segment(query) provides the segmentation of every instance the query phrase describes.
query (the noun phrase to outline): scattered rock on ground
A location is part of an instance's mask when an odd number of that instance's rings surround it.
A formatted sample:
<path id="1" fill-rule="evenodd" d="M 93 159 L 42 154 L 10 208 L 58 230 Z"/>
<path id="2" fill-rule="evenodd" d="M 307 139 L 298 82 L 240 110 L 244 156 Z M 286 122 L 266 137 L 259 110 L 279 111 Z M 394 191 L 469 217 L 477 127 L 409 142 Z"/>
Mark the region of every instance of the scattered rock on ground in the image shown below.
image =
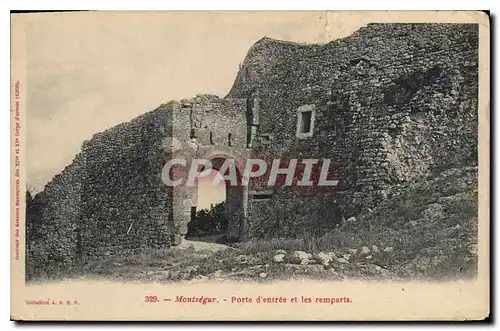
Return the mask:
<path id="1" fill-rule="evenodd" d="M 239 255 L 235 257 L 235 260 L 239 262 L 242 262 L 247 260 L 248 256 L 244 255 Z"/>
<path id="2" fill-rule="evenodd" d="M 364 246 L 360 248 L 358 252 L 358 257 L 360 258 L 364 258 L 369 255 L 370 255 L 371 251 L 370 250 L 367 246 Z"/>
<path id="3" fill-rule="evenodd" d="M 332 268 L 330 269 L 329 269 L 325 272 L 330 279 L 335 280 L 344 280 L 346 277 L 344 273 L 343 272 L 339 272 L 336 270 Z"/>
<path id="4" fill-rule="evenodd" d="M 236 262 L 243 265 L 252 265 L 256 264 L 260 262 L 260 258 L 256 256 L 240 255 L 236 257 L 235 258 Z"/>
<path id="5" fill-rule="evenodd" d="M 385 279 L 393 278 L 394 276 L 390 271 L 379 266 L 374 264 L 368 264 L 363 267 L 364 272 L 365 271 L 368 275 L 382 276 L 381 277 Z"/>
<path id="6" fill-rule="evenodd" d="M 294 251 L 294 252 L 292 256 L 292 262 L 298 264 L 307 264 L 309 261 L 309 254 L 303 251 Z"/>
<path id="7" fill-rule="evenodd" d="M 208 277 L 200 274 L 196 276 L 195 276 L 193 280 L 194 281 L 198 282 L 202 282 L 208 279 Z"/>
<path id="8" fill-rule="evenodd" d="M 332 260 L 336 259 L 336 254 L 333 252 L 329 252 L 325 254 L 328 255 Z"/>
<path id="9" fill-rule="evenodd" d="M 328 266 L 329 264 L 333 259 L 330 255 L 325 254 L 324 252 L 319 252 L 315 257 L 316 261 L 321 264 L 325 266 Z"/>
<path id="10" fill-rule="evenodd" d="M 315 273 L 324 272 L 325 268 L 321 265 L 317 264 L 301 264 L 303 265 L 295 264 L 284 264 L 285 268 L 290 272 L 298 274 L 303 273 Z"/>
<path id="11" fill-rule="evenodd" d="M 335 261 L 342 264 L 349 264 L 349 261 L 344 258 L 337 258 Z"/>
<path id="12" fill-rule="evenodd" d="M 277 263 L 281 263 L 284 262 L 285 254 L 278 254 L 273 257 L 273 261 Z"/>
<path id="13" fill-rule="evenodd" d="M 216 270 L 216 271 L 209 275 L 208 277 L 211 278 L 220 278 L 222 275 L 222 270 Z"/>

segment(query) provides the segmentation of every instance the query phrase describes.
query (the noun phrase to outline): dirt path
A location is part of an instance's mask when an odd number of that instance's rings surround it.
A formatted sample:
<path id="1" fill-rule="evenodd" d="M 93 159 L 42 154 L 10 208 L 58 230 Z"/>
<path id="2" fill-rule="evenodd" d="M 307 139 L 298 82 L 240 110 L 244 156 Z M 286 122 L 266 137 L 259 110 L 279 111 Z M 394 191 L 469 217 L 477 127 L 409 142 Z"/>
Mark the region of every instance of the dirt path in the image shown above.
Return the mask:
<path id="1" fill-rule="evenodd" d="M 195 252 L 211 252 L 213 253 L 218 252 L 225 249 L 232 249 L 232 248 L 226 245 L 220 244 L 214 242 L 210 242 L 190 240 L 183 240 L 180 245 L 177 246 L 173 249 L 184 250 L 191 250 Z"/>

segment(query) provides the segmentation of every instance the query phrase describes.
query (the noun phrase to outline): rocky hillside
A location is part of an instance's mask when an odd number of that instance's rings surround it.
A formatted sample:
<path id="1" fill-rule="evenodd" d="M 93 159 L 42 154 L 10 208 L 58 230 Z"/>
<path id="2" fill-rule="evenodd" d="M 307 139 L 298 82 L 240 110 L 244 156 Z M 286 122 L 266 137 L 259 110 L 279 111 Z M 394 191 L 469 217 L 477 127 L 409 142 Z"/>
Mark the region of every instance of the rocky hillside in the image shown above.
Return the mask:
<path id="1" fill-rule="evenodd" d="M 166 105 L 129 123 L 98 135 L 84 145 L 82 156 L 45 189 L 44 196 L 50 198 L 39 229 L 28 228 L 28 238 L 46 237 L 49 244 L 43 247 L 28 243 L 28 270 L 38 271 L 48 261 L 64 268 L 77 262 L 83 247 L 91 247 L 88 263 L 71 271 L 115 277 L 163 281 L 209 277 L 271 279 L 303 274 L 337 278 L 354 277 L 437 278 L 470 276 L 475 273 L 477 261 L 477 167 L 478 29 L 476 24 L 370 24 L 348 37 L 322 45 L 304 45 L 263 38 L 252 46 L 224 103 L 233 100 L 235 105 L 248 98 L 258 105 L 259 123 L 255 139 L 262 142 L 252 148 L 252 157 L 275 158 L 329 158 L 339 165 L 340 184 L 337 190 L 328 190 L 324 195 L 306 194 L 295 187 L 274 191 L 271 199 L 249 199 L 249 237 L 257 239 L 215 252 L 186 248 L 161 248 L 178 241 L 169 235 L 177 230 L 164 225 L 172 201 L 162 189 L 157 174 L 162 165 L 163 134 L 172 113 Z M 314 133 L 307 139 L 297 138 L 298 109 L 303 106 L 315 108 Z M 188 137 L 190 121 L 186 115 L 182 132 Z M 114 250 L 122 255 L 113 257 L 106 255 Z M 86 171 L 83 179 L 81 170 L 84 164 Z M 116 171 L 123 170 L 126 177 Z"/>
<path id="2" fill-rule="evenodd" d="M 251 280 L 263 281 L 296 278 L 306 278 L 340 280 L 345 279 L 388 279 L 392 280 L 415 279 L 423 280 L 463 279 L 476 276 L 477 266 L 477 167 L 466 167 L 447 170 L 408 186 L 405 193 L 387 200 L 376 208 L 367 210 L 356 218 L 352 217 L 340 228 L 318 238 L 256 240 L 227 246 L 213 243 L 184 242 L 179 246 L 167 249 L 151 250 L 135 255 L 106 258 L 90 262 L 70 274 L 44 275 L 49 278 L 69 277 L 102 278 L 126 281 L 132 280 L 145 282 Z"/>
<path id="3" fill-rule="evenodd" d="M 405 191 L 406 185 L 451 168 L 477 166 L 478 30 L 476 24 L 370 24 L 347 37 L 320 45 L 303 45 L 263 38 L 250 48 L 228 97 L 240 97 L 259 96 L 259 123 L 257 138 L 262 135 L 266 143 L 254 149 L 254 154 L 280 158 L 330 158 L 338 164 L 340 179 L 339 187 L 333 192 L 324 194 L 326 199 L 337 202 L 346 218 L 359 214 L 366 207 L 373 207 Z M 274 215 L 275 205 L 285 205 L 287 210 L 301 209 L 302 213 L 294 213 L 299 219 L 301 229 L 315 229 L 310 224 L 311 214 L 316 218 L 335 211 L 322 210 L 325 204 L 317 198 L 298 199 L 300 192 L 285 194 L 281 191 L 274 194 L 267 209 L 261 202 L 254 210 L 257 227 L 252 235 L 271 232 L 264 228 L 259 228 L 258 220 Z M 315 106 L 314 134 L 309 139 L 296 139 L 297 109 L 303 106 Z M 329 230 L 335 222 L 320 225 Z M 297 222 L 291 214 L 292 223 L 286 226 L 290 228 Z"/>

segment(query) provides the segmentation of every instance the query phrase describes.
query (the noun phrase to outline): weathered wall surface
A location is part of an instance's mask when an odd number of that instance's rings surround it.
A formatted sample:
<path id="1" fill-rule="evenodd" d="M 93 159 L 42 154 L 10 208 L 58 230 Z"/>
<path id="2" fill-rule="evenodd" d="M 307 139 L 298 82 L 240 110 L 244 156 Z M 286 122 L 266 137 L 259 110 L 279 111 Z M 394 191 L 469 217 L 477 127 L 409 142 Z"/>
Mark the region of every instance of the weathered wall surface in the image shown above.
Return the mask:
<path id="1" fill-rule="evenodd" d="M 199 95 L 191 99 L 173 103 L 171 109 L 173 118 L 172 145 L 172 158 L 186 159 L 188 168 L 192 159 L 235 159 L 240 169 L 243 165 L 242 161 L 247 157 L 246 142 L 246 121 L 245 117 L 246 99 L 223 99 L 210 95 Z M 197 206 L 197 186 L 187 188 L 184 184 L 176 187 L 173 192 L 173 218 L 178 226 L 181 235 L 185 235 L 187 231 L 187 225 L 191 216 L 191 208 Z M 215 163 L 213 168 L 217 168 Z M 234 226 L 231 222 L 230 227 Z"/>
<path id="2" fill-rule="evenodd" d="M 96 135 L 82 146 L 82 152 L 86 157 L 86 163 L 82 197 L 84 201 L 84 212 L 82 222 L 82 245 L 86 255 L 93 255 L 97 256 L 147 247 L 162 247 L 170 244 L 174 230 L 170 219 L 171 207 L 170 188 L 165 187 L 161 180 L 161 168 L 170 154 L 170 148 L 164 139 L 171 131 L 171 113 L 162 107 L 133 120 Z"/>
<path id="3" fill-rule="evenodd" d="M 36 274 L 50 273 L 49 269 L 58 269 L 71 267 L 78 263 L 80 254 L 79 235 L 83 207 L 81 198 L 83 177 L 85 168 L 85 159 L 80 152 L 75 158 L 72 164 L 68 166 L 49 183 L 45 187 L 44 191 L 36 195 L 34 202 L 27 211 L 26 226 L 26 274 L 28 278 Z"/>
<path id="4" fill-rule="evenodd" d="M 323 45 L 305 46 L 279 42 L 264 38 L 252 47 L 230 93 L 230 97 L 246 97 L 257 90 L 260 96 L 260 124 L 258 134 L 273 133 L 272 142 L 255 149 L 259 154 L 302 158 L 315 157 L 336 159 L 341 163 L 342 182 L 340 187 L 330 192 L 331 200 L 340 200 L 341 214 L 353 215 L 361 208 L 371 206 L 397 192 L 398 184 L 419 179 L 433 171 L 458 165 L 477 165 L 477 112 L 478 30 L 476 24 L 371 24 L 349 37 Z M 313 138 L 299 139 L 295 136 L 298 108 L 304 105 L 314 105 L 317 111 Z M 317 219 L 318 199 L 304 203 L 302 199 L 295 199 L 298 205 L 292 208 L 304 211 L 304 223 Z M 281 195 L 278 189 L 271 201 L 254 203 L 255 209 L 262 211 L 264 203 L 290 205 L 290 193 Z M 325 222 L 336 223 L 337 216 L 333 215 Z M 290 212 L 290 219 L 295 219 L 296 213 Z M 249 213 L 259 214 L 250 207 Z"/>
<path id="5" fill-rule="evenodd" d="M 192 99 L 169 103 L 147 114 L 98 134 L 84 144 L 74 163 L 57 176 L 35 199 L 42 211 L 28 230 L 28 264 L 39 265 L 45 263 L 67 266 L 86 258 L 144 248 L 175 245 L 186 231 L 192 207 L 196 205 L 196 189 L 183 187 L 167 188 L 161 181 L 162 166 L 172 158 L 236 159 L 241 173 L 246 158 L 285 159 L 326 158 L 338 162 L 335 168 L 341 179 L 337 188 L 269 187 L 253 181 L 249 187 L 248 218 L 243 237 L 290 237 L 327 231 L 345 218 L 398 193 L 399 186 L 447 168 L 477 165 L 478 27 L 473 24 L 371 24 L 348 37 L 323 45 L 302 45 L 263 38 L 251 48 L 228 96 L 223 99 L 213 96 L 199 95 Z M 297 137 L 298 110 L 304 106 L 314 108 L 313 134 L 309 137 Z M 233 201 L 235 215 L 246 210 L 245 192 L 235 192 L 228 200 Z M 237 233 L 243 228 L 234 223 L 230 231 Z M 247 146 L 249 132 L 253 143 Z"/>
<path id="6" fill-rule="evenodd" d="M 165 136 L 172 134 L 171 113 L 161 107 L 127 123 L 122 124 L 95 135 L 83 144 L 82 149 L 73 162 L 60 174 L 56 176 L 34 200 L 37 212 L 32 219 L 28 214 L 27 237 L 27 275 L 36 274 L 44 271 L 49 274 L 57 270 L 64 269 L 90 258 L 119 253 L 123 254 L 146 247 L 158 247 L 170 245 L 175 229 L 170 215 L 172 206 L 171 189 L 161 183 L 161 168 L 170 154 L 170 145 L 166 144 Z"/>
<path id="7" fill-rule="evenodd" d="M 188 188 L 183 185 L 174 188 L 165 185 L 162 179 L 163 166 L 173 158 L 184 158 L 189 163 L 194 158 L 235 158 L 240 160 L 245 157 L 246 129 L 245 119 L 246 101 L 235 99 L 224 100 L 214 96 L 201 95 L 189 100 L 168 103 L 129 122 L 121 124 L 94 136 L 84 143 L 74 162 L 47 184 L 43 192 L 36 196 L 27 227 L 28 274 L 38 273 L 42 270 L 53 271 L 67 268 L 85 260 L 112 254 L 126 254 L 140 249 L 165 247 L 180 243 L 181 236 L 186 234 L 192 206 L 196 206 L 196 187 Z M 239 223 L 230 225 L 236 227 L 233 231 L 239 231 Z M 236 208 L 232 213 L 239 213 L 242 208 Z M 241 193 L 235 199 L 241 203 Z"/>

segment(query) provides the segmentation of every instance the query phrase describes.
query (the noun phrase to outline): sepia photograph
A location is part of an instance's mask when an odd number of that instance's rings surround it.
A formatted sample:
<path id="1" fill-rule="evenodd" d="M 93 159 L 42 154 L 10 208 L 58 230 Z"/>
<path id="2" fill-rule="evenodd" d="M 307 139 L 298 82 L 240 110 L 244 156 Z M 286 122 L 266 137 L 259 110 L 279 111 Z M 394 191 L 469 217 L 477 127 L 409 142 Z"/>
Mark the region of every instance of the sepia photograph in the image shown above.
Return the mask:
<path id="1" fill-rule="evenodd" d="M 11 13 L 12 57 L 11 95 L 12 139 L 12 290 L 11 316 L 16 320 L 423 320 L 483 319 L 489 315 L 489 20 L 485 12 L 113 12 Z M 406 302 L 421 296 L 434 303 L 412 308 Z M 106 306 L 107 296 L 119 292 L 119 304 Z"/>

